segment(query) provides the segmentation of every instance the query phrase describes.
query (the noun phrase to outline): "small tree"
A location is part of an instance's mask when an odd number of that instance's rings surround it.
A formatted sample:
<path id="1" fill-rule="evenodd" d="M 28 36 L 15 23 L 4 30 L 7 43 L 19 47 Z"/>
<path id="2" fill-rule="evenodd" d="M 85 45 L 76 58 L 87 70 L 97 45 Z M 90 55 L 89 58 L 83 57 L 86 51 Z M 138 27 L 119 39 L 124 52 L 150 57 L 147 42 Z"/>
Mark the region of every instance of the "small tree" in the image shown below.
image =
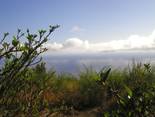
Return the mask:
<path id="1" fill-rule="evenodd" d="M 4 37 L 1 39 L 0 44 L 0 61 L 3 62 L 1 67 L 0 68 L 0 93 L 2 94 L 5 88 L 6 91 L 12 84 L 13 83 L 15 83 L 18 78 L 25 75 L 29 67 L 38 63 L 42 60 L 42 57 L 39 57 L 40 54 L 48 50 L 46 49 L 48 48 L 43 47 L 43 44 L 46 43 L 52 33 L 56 29 L 60 26 L 58 25 L 54 26 L 49 26 L 49 31 L 43 30 L 39 30 L 37 34 L 30 33 L 29 29 L 28 28 L 26 33 L 21 32 L 21 31 L 19 28 L 16 36 L 13 36 L 12 42 L 10 43 L 6 41 L 7 36 L 8 38 L 9 33 L 4 33 Z M 25 43 L 21 41 L 22 37 L 24 39 L 26 39 Z"/>

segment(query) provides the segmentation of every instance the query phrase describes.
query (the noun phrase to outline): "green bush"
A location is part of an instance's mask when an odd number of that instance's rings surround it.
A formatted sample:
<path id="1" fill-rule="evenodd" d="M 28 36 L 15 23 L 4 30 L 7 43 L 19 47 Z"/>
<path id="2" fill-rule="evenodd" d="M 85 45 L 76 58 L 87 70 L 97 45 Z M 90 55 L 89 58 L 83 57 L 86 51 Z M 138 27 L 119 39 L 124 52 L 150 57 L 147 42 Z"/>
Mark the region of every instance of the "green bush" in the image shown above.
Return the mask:
<path id="1" fill-rule="evenodd" d="M 118 117 L 122 116 L 131 117 L 151 117 L 155 115 L 154 111 L 155 107 L 155 84 L 154 86 L 155 80 L 155 76 L 151 67 L 150 64 L 145 64 L 140 63 L 136 64 L 133 64 L 131 68 L 127 71 L 124 77 L 122 85 L 123 87 L 121 92 L 117 94 L 117 101 L 115 107 L 115 108 L 110 109 L 107 115 L 107 112 L 105 112 L 105 116 L 115 117 L 118 116 Z"/>

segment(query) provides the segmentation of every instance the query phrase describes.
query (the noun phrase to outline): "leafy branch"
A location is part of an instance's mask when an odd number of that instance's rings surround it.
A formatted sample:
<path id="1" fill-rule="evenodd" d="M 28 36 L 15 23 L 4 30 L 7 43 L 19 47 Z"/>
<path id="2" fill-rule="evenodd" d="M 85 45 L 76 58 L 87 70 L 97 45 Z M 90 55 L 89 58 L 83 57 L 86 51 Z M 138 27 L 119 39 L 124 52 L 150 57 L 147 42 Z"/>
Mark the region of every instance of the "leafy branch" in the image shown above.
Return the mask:
<path id="1" fill-rule="evenodd" d="M 43 44 L 47 42 L 48 41 L 50 36 L 59 26 L 60 25 L 55 25 L 57 26 L 49 26 L 49 30 L 48 31 L 44 30 L 39 30 L 37 34 L 30 33 L 29 29 L 27 29 L 26 33 L 21 32 L 21 31 L 19 28 L 15 37 L 14 35 L 11 43 L 8 43 L 6 40 L 7 36 L 8 38 L 9 33 L 4 33 L 4 35 L 0 42 L 0 61 L 3 62 L 2 66 L 0 69 L 0 85 L 2 85 L 4 81 L 8 83 L 8 80 L 10 83 L 14 81 L 14 79 L 21 76 L 22 73 L 22 75 L 26 74 L 27 69 L 31 66 L 34 65 L 38 64 L 42 59 L 42 57 L 39 57 L 40 54 L 48 50 L 46 49 L 48 48 L 43 47 Z M 22 37 L 23 38 L 27 40 L 24 42 L 21 41 Z"/>

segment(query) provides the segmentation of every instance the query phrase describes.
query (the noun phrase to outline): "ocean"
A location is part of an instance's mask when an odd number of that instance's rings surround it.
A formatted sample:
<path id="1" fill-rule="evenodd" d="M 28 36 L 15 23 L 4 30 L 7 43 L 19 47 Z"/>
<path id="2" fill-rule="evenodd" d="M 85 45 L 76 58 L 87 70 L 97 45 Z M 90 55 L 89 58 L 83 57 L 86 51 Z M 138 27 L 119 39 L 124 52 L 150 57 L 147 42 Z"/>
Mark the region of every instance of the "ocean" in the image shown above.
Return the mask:
<path id="1" fill-rule="evenodd" d="M 89 68 L 90 67 L 95 70 L 98 71 L 102 69 L 104 67 L 110 67 L 114 69 L 121 69 L 132 65 L 133 62 L 151 63 L 153 66 L 155 63 L 155 51 L 151 50 L 153 51 L 130 51 L 112 52 L 107 52 L 93 53 L 89 53 L 73 54 L 75 53 L 69 54 L 54 54 L 56 53 L 45 54 L 43 57 L 43 61 L 46 62 L 46 65 L 48 69 L 54 69 L 59 73 L 65 72 L 70 73 L 78 73 L 83 70 L 87 67 Z"/>

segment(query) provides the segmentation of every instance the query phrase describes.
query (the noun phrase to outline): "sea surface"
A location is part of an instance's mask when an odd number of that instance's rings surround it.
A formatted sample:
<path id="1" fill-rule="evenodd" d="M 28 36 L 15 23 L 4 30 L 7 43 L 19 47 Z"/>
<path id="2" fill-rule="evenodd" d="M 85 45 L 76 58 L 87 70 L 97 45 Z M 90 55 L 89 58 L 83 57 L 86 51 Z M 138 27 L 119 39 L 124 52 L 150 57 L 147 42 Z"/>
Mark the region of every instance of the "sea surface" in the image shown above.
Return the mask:
<path id="1" fill-rule="evenodd" d="M 47 68 L 50 69 L 54 69 L 59 73 L 67 72 L 68 73 L 78 73 L 83 70 L 87 67 L 90 68 L 90 67 L 97 71 L 101 70 L 104 67 L 111 67 L 114 69 L 120 69 L 131 66 L 133 63 L 134 62 L 151 63 L 153 66 L 155 63 L 155 50 L 150 51 L 150 50 L 148 51 L 136 51 L 132 52 L 128 51 L 114 52 L 108 52 L 92 53 L 74 54 L 75 53 L 69 54 L 57 54 L 53 53 L 47 54 L 43 56 L 43 59 L 46 63 Z"/>

